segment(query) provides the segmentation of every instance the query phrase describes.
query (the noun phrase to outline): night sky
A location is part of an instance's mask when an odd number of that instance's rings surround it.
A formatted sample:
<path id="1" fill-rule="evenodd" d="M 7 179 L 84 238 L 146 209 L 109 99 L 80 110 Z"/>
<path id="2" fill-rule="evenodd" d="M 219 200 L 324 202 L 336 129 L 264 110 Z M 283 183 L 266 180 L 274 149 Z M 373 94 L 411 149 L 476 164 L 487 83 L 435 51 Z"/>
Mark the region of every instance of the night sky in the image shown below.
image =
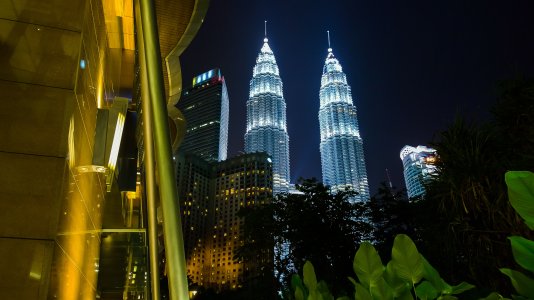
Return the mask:
<path id="1" fill-rule="evenodd" d="M 371 194 L 375 194 L 379 183 L 386 179 L 385 168 L 389 168 L 393 185 L 405 187 L 399 152 L 404 145 L 427 145 L 438 131 L 445 129 L 458 113 L 475 120 L 489 119 L 488 111 L 497 96 L 497 84 L 499 80 L 515 78 L 519 75 L 534 77 L 534 1 L 356 1 L 283 0 L 269 1 L 245 0 L 212 0 L 203 25 L 181 59 L 184 87 L 190 86 L 192 77 L 213 68 L 220 68 L 227 84 L 230 99 L 229 158 L 243 151 L 246 116 L 246 107 L 252 70 L 264 39 L 264 20 L 268 21 L 267 35 L 279 67 L 287 109 L 287 122 L 289 136 L 291 177 L 293 183 L 300 177 L 321 177 L 318 116 L 320 80 L 328 46 L 326 31 L 330 29 L 333 52 L 340 61 L 352 91 L 353 100 L 358 110 L 359 126 L 363 141 Z"/>

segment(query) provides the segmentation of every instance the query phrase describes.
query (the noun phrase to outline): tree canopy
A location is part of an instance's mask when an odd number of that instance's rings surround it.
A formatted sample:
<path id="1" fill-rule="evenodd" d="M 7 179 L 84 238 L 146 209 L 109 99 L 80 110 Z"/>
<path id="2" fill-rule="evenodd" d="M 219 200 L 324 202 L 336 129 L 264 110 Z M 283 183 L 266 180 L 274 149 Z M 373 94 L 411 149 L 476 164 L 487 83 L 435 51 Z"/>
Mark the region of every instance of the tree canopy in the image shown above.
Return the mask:
<path id="1" fill-rule="evenodd" d="M 506 292 L 510 290 L 509 282 L 499 274 L 498 267 L 514 264 L 508 244 L 507 237 L 511 235 L 531 236 L 509 203 L 504 180 L 504 173 L 509 170 L 534 170 L 534 85 L 532 81 L 509 81 L 501 84 L 502 90 L 498 100 L 492 110 L 492 120 L 480 123 L 470 122 L 463 118 L 457 118 L 451 126 L 437 134 L 432 146 L 436 149 L 439 156 L 437 163 L 437 175 L 426 185 L 427 195 L 417 208 L 416 217 L 419 229 L 421 250 L 429 259 L 436 262 L 438 269 L 451 280 L 467 280 L 480 287 Z"/>
<path id="2" fill-rule="evenodd" d="M 242 259 L 251 259 L 250 255 L 264 249 L 274 248 L 274 272 L 278 282 L 283 282 L 289 279 L 291 274 L 302 268 L 307 260 L 312 261 L 324 280 L 333 284 L 336 291 L 347 292 L 351 290 L 347 277 L 352 271 L 352 262 L 354 251 L 362 241 L 369 238 L 372 230 L 365 213 L 365 205 L 360 203 L 353 203 L 348 199 L 356 193 L 348 190 L 335 193 L 331 193 L 329 187 L 313 179 L 301 179 L 295 188 L 301 193 L 297 194 L 283 194 L 273 199 L 270 203 L 259 207 L 242 209 L 241 215 L 245 217 L 245 244 L 240 250 L 238 256 Z"/>

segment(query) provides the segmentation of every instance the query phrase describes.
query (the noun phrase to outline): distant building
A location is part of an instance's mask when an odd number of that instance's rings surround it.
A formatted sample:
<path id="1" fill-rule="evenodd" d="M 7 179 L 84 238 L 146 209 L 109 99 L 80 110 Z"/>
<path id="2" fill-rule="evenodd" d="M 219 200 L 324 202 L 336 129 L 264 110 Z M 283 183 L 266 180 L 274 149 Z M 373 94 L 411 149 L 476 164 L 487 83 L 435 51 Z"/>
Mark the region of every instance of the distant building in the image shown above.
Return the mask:
<path id="1" fill-rule="evenodd" d="M 410 198 L 420 196 L 425 194 L 424 182 L 429 179 L 431 174 L 435 173 L 436 169 L 435 165 L 436 157 L 436 150 L 428 147 L 422 146 L 413 147 L 408 145 L 403 147 L 400 153 L 400 157 L 403 163 L 404 171 L 404 175 L 408 196 Z"/>
<path id="2" fill-rule="evenodd" d="M 283 87 L 275 57 L 268 43 L 268 39 L 264 38 L 264 43 L 256 60 L 256 64 L 253 69 L 253 74 L 250 84 L 249 100 L 247 102 L 247 124 L 245 136 L 245 153 L 264 152 L 268 153 L 272 157 L 273 165 L 273 190 L 274 194 L 285 193 L 289 191 L 290 172 L 289 153 L 289 139 L 286 122 L 286 104 L 283 95 Z"/>
<path id="3" fill-rule="evenodd" d="M 331 187 L 333 192 L 344 190 L 348 187 L 359 193 L 354 197 L 354 201 L 369 201 L 369 188 L 363 149 L 363 141 L 360 134 L 357 117 L 357 110 L 352 99 L 351 90 L 339 61 L 335 58 L 331 48 L 329 48 L 322 75 L 320 93 L 319 123 L 320 127 L 320 147 L 323 182 Z"/>
<path id="4" fill-rule="evenodd" d="M 214 69 L 197 76 L 193 78 L 192 87 L 184 91 L 176 106 L 182 113 L 186 120 L 186 133 L 183 141 L 179 149 L 180 152 L 189 153 L 194 153 L 209 161 L 221 161 L 227 159 L 228 129 L 229 107 L 229 98 L 224 78 L 219 69 Z"/>
<path id="5" fill-rule="evenodd" d="M 243 219 L 237 216 L 238 211 L 243 207 L 259 205 L 270 201 L 272 194 L 272 166 L 270 157 L 264 153 L 253 153 L 238 156 L 225 161 L 208 163 L 199 157 L 192 154 L 179 154 L 176 158 L 178 187 L 181 202 L 182 220 L 184 235 L 188 273 L 193 282 L 201 286 L 214 288 L 218 290 L 233 289 L 240 287 L 244 282 L 252 286 L 260 276 L 261 267 L 272 264 L 272 257 L 259 257 L 254 261 L 247 261 L 240 263 L 233 259 L 237 249 L 243 242 Z"/>

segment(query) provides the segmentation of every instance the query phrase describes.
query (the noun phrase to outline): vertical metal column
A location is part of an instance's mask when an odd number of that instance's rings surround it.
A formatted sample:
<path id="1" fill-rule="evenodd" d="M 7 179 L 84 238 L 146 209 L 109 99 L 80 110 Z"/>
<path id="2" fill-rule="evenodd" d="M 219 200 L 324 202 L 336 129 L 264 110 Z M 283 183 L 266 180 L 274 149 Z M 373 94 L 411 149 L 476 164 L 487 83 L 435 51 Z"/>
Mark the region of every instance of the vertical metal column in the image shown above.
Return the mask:
<path id="1" fill-rule="evenodd" d="M 151 289 L 152 300 L 161 300 L 159 277 L 159 268 L 157 230 L 157 215 L 156 201 L 157 197 L 155 180 L 156 176 L 154 165 L 154 151 L 152 122 L 150 104 L 150 96 L 146 65 L 143 33 L 139 10 L 140 8 L 139 0 L 134 1 L 135 13 L 135 17 L 137 29 L 137 46 L 139 58 L 140 69 L 142 113 L 143 119 L 144 157 L 146 192 L 146 196 L 148 223 L 149 257 L 150 267 Z"/>
<path id="2" fill-rule="evenodd" d="M 153 0 L 140 0 L 140 7 L 144 45 L 146 63 L 150 96 L 151 114 L 154 126 L 153 134 L 159 182 L 163 219 L 164 234 L 168 272 L 170 298 L 174 300 L 188 300 L 188 294 L 187 271 L 181 222 L 181 214 L 178 202 L 170 138 L 162 70 L 159 41 L 157 29 L 157 22 Z"/>

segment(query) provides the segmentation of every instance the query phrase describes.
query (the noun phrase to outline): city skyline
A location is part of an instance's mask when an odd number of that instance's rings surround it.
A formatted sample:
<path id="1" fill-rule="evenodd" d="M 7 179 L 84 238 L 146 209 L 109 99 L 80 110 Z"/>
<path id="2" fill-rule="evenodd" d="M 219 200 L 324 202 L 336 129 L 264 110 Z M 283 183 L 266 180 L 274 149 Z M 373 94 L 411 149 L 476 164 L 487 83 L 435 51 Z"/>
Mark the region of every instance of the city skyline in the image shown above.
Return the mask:
<path id="1" fill-rule="evenodd" d="M 257 52 L 258 38 L 264 34 L 263 22 L 267 19 L 271 47 L 275 53 L 284 84 L 284 94 L 287 105 L 288 133 L 290 137 L 291 177 L 293 183 L 299 176 L 322 178 L 318 144 L 320 140 L 317 114 L 319 107 L 319 80 L 323 66 L 324 50 L 327 46 L 326 30 L 330 30 L 336 55 L 342 62 L 358 108 L 362 138 L 365 142 L 365 153 L 371 196 L 375 193 L 379 183 L 386 178 L 385 168 L 389 168 L 394 186 L 404 187 L 402 164 L 398 158 L 398 150 L 407 144 L 428 144 L 436 132 L 445 129 L 459 112 L 475 119 L 488 119 L 490 107 L 497 97 L 497 85 L 499 80 L 514 78 L 518 75 L 532 76 L 534 68 L 534 40 L 527 38 L 534 34 L 534 21 L 530 16 L 534 3 L 520 0 L 512 5 L 490 2 L 457 2 L 432 4 L 421 1 L 410 3 L 372 3 L 352 1 L 340 1 L 332 5 L 326 2 L 282 1 L 259 2 L 231 1 L 212 3 L 199 33 L 182 56 L 184 79 L 218 66 L 225 73 L 230 99 L 229 158 L 244 149 L 243 136 L 246 128 L 245 115 L 251 68 Z"/>

